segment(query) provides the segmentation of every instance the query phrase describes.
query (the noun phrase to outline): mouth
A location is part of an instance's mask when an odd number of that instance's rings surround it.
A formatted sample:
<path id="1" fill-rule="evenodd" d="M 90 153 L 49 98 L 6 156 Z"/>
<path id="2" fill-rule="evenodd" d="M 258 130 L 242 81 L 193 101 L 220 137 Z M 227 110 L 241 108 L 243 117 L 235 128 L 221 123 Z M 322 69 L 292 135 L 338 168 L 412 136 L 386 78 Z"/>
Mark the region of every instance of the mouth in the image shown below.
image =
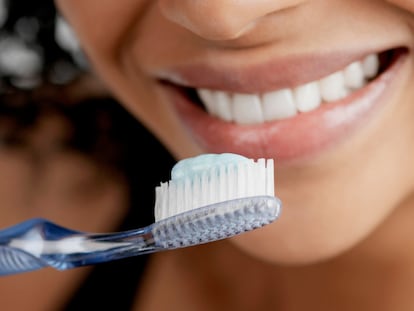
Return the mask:
<path id="1" fill-rule="evenodd" d="M 331 57 L 328 65 L 320 65 L 323 61 L 305 61 L 311 66 L 288 65 L 277 63 L 277 69 L 286 69 L 284 77 L 273 79 L 266 78 L 268 74 L 276 75 L 271 65 L 253 71 L 245 70 L 246 74 L 240 74 L 237 70 L 233 73 L 209 68 L 187 68 L 174 75 L 175 79 L 161 79 L 160 83 L 168 92 L 179 117 L 198 143 L 208 152 L 233 152 L 255 158 L 264 156 L 275 158 L 279 162 L 289 162 L 308 157 L 324 150 L 349 134 L 381 105 L 383 96 L 409 51 L 405 48 L 393 48 L 382 52 L 365 54 L 339 58 Z M 313 69 L 314 64 L 321 66 Z M 305 74 L 301 74 L 302 67 Z"/>

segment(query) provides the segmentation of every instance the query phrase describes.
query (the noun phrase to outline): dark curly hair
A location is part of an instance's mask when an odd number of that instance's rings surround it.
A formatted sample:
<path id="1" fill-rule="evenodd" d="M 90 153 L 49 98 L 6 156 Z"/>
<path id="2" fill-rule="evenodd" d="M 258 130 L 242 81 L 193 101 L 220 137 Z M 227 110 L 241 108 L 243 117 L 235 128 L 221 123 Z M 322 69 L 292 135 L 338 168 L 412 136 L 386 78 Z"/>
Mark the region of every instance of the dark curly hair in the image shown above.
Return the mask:
<path id="1" fill-rule="evenodd" d="M 38 0 L 34 1 L 20 0 L 0 0 L 0 72 L 2 91 L 11 87 L 29 89 L 47 83 L 60 85 L 68 83 L 77 78 L 88 69 L 88 63 L 69 26 L 56 10 L 52 0 Z"/>

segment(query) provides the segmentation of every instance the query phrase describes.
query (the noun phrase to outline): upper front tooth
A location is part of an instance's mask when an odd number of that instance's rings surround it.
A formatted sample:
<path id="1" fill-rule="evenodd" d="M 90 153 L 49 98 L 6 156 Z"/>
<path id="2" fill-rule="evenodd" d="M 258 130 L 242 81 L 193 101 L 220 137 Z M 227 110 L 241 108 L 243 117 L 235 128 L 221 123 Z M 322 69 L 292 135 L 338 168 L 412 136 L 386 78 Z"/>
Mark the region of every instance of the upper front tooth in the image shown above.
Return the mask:
<path id="1" fill-rule="evenodd" d="M 264 122 L 260 99 L 258 95 L 242 94 L 233 94 L 233 115 L 235 123 L 244 124 L 249 124 L 260 123 Z"/>
<path id="2" fill-rule="evenodd" d="M 289 89 L 284 89 L 282 90 L 265 93 L 262 97 L 263 116 L 266 121 L 282 119 L 296 115 L 297 113 L 292 91 Z"/>
<path id="3" fill-rule="evenodd" d="M 324 78 L 319 81 L 319 85 L 322 99 L 325 101 L 329 102 L 338 100 L 346 96 L 347 91 L 345 87 L 345 83 L 344 78 L 342 72 L 336 72 Z"/>
<path id="4" fill-rule="evenodd" d="M 296 107 L 299 112 L 305 112 L 310 111 L 318 107 L 321 102 L 321 98 L 319 88 L 317 82 L 313 82 L 300 86 L 294 89 L 294 96 L 296 104 Z"/>
<path id="5" fill-rule="evenodd" d="M 376 76 L 378 72 L 380 64 L 379 62 L 379 58 L 377 54 L 370 54 L 372 55 L 368 55 L 362 62 L 362 67 L 365 77 L 369 79 L 370 78 L 372 78 Z"/>

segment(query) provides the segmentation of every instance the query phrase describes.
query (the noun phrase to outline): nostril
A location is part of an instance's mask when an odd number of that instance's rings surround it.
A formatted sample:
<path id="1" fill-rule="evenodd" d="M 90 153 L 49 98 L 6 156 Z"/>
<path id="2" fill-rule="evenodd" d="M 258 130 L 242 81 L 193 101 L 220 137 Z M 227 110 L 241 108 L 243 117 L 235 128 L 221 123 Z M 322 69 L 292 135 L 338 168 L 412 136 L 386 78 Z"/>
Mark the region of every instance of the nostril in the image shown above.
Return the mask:
<path id="1" fill-rule="evenodd" d="M 208 40 L 231 40 L 236 38 L 243 34 L 252 25 L 252 17 L 247 15 L 242 8 L 235 8 L 226 4 L 227 0 L 217 1 L 192 1 L 181 0 L 177 1 L 160 1 L 160 9 L 164 16 L 171 21 L 187 29 L 197 35 Z"/>

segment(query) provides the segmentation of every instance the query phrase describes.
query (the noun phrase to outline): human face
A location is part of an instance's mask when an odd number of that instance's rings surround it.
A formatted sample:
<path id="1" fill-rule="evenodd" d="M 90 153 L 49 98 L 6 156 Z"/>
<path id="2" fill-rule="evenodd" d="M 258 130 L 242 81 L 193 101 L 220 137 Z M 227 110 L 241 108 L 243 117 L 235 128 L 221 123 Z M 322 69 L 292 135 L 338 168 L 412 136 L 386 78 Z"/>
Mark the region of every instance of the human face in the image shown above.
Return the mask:
<path id="1" fill-rule="evenodd" d="M 413 79 L 413 15 L 398 5 L 410 6 L 408 2 L 398 0 L 393 3 L 371 0 L 247 0 L 243 1 L 221 0 L 200 1 L 180 0 L 139 1 L 135 0 L 104 1 L 100 0 L 58 0 L 59 7 L 74 28 L 96 70 L 116 95 L 165 145 L 179 159 L 202 153 L 234 152 L 253 158 L 266 157 L 276 159 L 276 193 L 284 203 L 283 215 L 274 224 L 231 240 L 240 248 L 261 259 L 281 263 L 307 263 L 335 256 L 356 245 L 382 223 L 413 192 L 414 178 L 413 156 L 414 106 L 411 102 L 414 92 L 410 84 Z M 199 88 L 232 93 L 235 106 L 230 114 L 226 114 L 222 107 L 218 117 L 212 116 L 197 104 L 194 94 Z M 273 96 L 270 92 L 287 88 L 282 104 L 290 117 L 262 122 L 260 118 L 270 116 L 270 112 L 263 112 L 264 98 Z M 374 62 L 366 70 L 367 81 L 361 80 L 361 63 L 368 55 Z M 335 73 L 327 83 L 325 98 L 320 105 L 321 79 Z M 342 87 L 345 68 L 353 78 L 354 88 Z M 296 103 L 296 109 L 287 109 L 291 93 Z M 269 109 L 274 112 L 276 99 L 270 99 Z M 375 72 L 375 58 L 380 59 L 379 72 Z M 262 99 L 244 95 L 261 95 Z M 226 121 L 226 116 L 238 122 Z"/>

